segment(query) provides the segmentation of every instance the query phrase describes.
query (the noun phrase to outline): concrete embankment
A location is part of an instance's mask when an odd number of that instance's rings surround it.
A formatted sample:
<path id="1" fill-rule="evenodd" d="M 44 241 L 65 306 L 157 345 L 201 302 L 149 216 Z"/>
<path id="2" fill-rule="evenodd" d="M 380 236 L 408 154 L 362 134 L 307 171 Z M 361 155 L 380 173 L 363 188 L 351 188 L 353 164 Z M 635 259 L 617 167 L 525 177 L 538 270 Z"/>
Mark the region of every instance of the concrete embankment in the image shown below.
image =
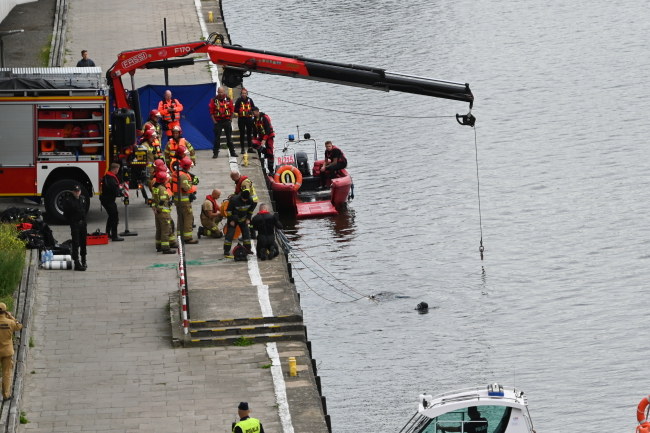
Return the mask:
<path id="1" fill-rule="evenodd" d="M 177 256 L 155 253 L 153 214 L 141 197 L 132 197 L 128 217 L 130 231 L 138 233 L 121 242 L 89 246 L 87 272 L 37 270 L 33 275 L 35 296 L 32 319 L 28 325 L 30 345 L 23 345 L 27 352 L 21 395 L 14 399 L 13 413 L 22 412 L 28 423 L 18 425 L 18 431 L 66 432 L 77 431 L 201 432 L 230 431 L 239 401 L 249 401 L 253 416 L 260 418 L 267 431 L 327 433 L 326 407 L 303 325 L 298 295 L 288 275 L 286 259 L 282 256 L 272 261 L 258 262 L 253 256 L 245 263 L 222 258 L 222 239 L 201 239 L 200 244 L 186 246 L 190 317 L 193 333 L 182 334 L 176 308 L 178 296 Z M 208 10 L 218 19 L 221 11 L 217 2 L 155 0 L 142 2 L 86 0 L 69 4 L 67 20 L 66 65 L 74 64 L 80 49 L 88 49 L 96 63 L 106 69 L 122 50 L 159 45 L 159 31 L 150 23 L 161 23 L 166 16 L 170 44 L 196 40 L 206 31 L 226 32 L 221 19 L 201 27 L 197 12 L 207 20 Z M 234 166 L 225 158 L 211 159 L 211 151 L 199 151 L 195 172 L 200 178 L 198 198 L 203 197 L 216 187 L 228 194 L 234 189 L 228 173 Z M 212 77 L 204 64 L 170 71 L 170 81 L 174 84 L 208 83 Z M 240 171 L 254 180 L 262 203 L 271 201 L 256 156 L 246 168 L 236 164 Z M 93 200 L 88 220 L 89 231 L 104 227 L 106 217 L 97 200 Z M 137 71 L 136 85 L 161 83 L 161 72 Z M 59 242 L 69 238 L 67 226 L 52 227 Z M 296 357 L 298 376 L 288 376 L 288 357 Z M 201 199 L 194 203 L 197 226 Z M 124 226 L 125 208 L 120 207 L 121 230 Z"/>

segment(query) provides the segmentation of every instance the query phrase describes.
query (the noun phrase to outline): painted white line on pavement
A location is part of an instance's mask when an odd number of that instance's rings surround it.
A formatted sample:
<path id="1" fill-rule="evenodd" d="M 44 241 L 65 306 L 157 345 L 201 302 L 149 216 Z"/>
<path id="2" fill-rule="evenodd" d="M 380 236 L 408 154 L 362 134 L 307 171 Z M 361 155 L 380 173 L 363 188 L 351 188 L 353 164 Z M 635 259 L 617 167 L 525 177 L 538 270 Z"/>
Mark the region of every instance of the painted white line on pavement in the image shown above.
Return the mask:
<path id="1" fill-rule="evenodd" d="M 263 317 L 272 317 L 273 313 L 270 301 L 268 289 L 270 286 L 263 284 L 259 268 L 256 255 L 255 243 L 251 240 L 251 247 L 253 254 L 248 256 L 248 270 L 251 281 L 252 284 L 257 287 L 258 297 Z"/>
<path id="2" fill-rule="evenodd" d="M 207 40 L 209 35 L 207 29 L 205 21 L 203 17 L 201 2 L 201 0 L 194 0 L 196 10 L 199 23 L 204 40 Z M 216 65 L 210 61 L 209 63 L 210 71 L 212 77 L 212 81 L 218 85 L 216 86 L 221 86 L 218 76 L 218 71 Z M 206 57 L 210 57 L 206 55 Z"/>
<path id="3" fill-rule="evenodd" d="M 279 414 L 282 426 L 283 433 L 294 433 L 293 427 L 286 394 L 286 388 L 279 356 L 276 343 L 267 343 L 267 353 L 272 362 L 271 370 L 273 378 L 274 385 Z"/>

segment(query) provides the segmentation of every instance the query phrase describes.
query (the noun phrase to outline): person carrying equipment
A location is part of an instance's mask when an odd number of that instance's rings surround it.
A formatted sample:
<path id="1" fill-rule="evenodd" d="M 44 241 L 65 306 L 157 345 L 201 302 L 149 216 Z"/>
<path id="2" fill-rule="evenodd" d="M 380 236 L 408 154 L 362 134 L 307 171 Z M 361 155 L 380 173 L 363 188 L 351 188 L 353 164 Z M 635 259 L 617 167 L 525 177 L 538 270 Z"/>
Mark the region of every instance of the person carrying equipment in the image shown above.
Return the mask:
<path id="1" fill-rule="evenodd" d="M 211 194 L 207 195 L 202 207 L 200 218 L 202 226 L 198 230 L 198 236 L 199 240 L 203 236 L 208 236 L 214 238 L 221 238 L 223 235 L 222 231 L 217 227 L 223 218 L 220 211 L 220 205 L 217 201 L 221 195 L 221 191 L 217 189 L 214 189 Z"/>
<path id="2" fill-rule="evenodd" d="M 237 225 L 240 229 L 242 234 L 244 246 L 249 254 L 252 254 L 251 247 L 251 239 L 249 225 L 255 208 L 257 204 L 251 198 L 250 190 L 244 190 L 239 194 L 233 195 L 230 199 L 226 213 L 228 228 L 224 242 L 224 256 L 231 257 L 231 251 L 232 243 Z"/>
<path id="3" fill-rule="evenodd" d="M 193 239 L 192 234 L 194 221 L 191 202 L 196 198 L 197 187 L 194 183 L 194 176 L 189 171 L 193 163 L 187 156 L 179 162 L 180 167 L 179 170 L 174 171 L 172 177 L 172 190 L 177 211 L 177 229 L 186 244 L 197 244 L 198 240 Z"/>
<path id="4" fill-rule="evenodd" d="M 172 231 L 173 224 L 171 216 L 172 196 L 173 193 L 169 187 L 167 171 L 158 171 L 155 176 L 155 182 L 152 188 L 152 198 L 153 202 L 152 207 L 154 213 L 156 232 L 155 237 L 156 251 L 166 254 L 173 254 L 177 252 L 169 247 L 177 247 L 174 233 Z"/>
<path id="5" fill-rule="evenodd" d="M 260 205 L 260 209 L 258 213 L 251 221 L 253 228 L 257 233 L 257 242 L 256 246 L 257 252 L 257 257 L 263 261 L 269 259 L 269 260 L 279 255 L 279 250 L 276 241 L 276 229 L 282 229 L 283 227 L 277 215 L 269 211 L 269 206 L 265 203 Z"/>

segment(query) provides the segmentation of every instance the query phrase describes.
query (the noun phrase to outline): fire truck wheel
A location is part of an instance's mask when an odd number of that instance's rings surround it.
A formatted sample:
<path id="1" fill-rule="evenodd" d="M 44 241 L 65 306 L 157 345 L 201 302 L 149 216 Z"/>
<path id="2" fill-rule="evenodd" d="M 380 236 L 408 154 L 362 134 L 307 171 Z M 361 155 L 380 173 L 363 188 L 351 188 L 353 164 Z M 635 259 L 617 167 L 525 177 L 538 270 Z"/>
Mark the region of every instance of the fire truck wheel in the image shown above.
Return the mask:
<path id="1" fill-rule="evenodd" d="M 45 195 L 44 202 L 46 211 L 46 215 L 49 221 L 53 223 L 64 224 L 66 222 L 63 216 L 62 205 L 68 194 L 72 194 L 73 188 L 78 184 L 81 188 L 81 199 L 84 203 L 87 212 L 90 205 L 89 194 L 86 188 L 78 182 L 71 180 L 59 180 L 51 185 L 48 189 Z"/>

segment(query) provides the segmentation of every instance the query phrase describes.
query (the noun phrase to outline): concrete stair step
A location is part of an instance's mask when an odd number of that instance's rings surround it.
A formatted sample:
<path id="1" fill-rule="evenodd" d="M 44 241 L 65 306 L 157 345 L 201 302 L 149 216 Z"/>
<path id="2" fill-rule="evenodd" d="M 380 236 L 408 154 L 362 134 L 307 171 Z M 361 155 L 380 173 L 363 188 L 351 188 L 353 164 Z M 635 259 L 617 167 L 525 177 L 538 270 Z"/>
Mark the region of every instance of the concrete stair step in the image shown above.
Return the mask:
<path id="1" fill-rule="evenodd" d="M 281 316 L 263 317 L 235 318 L 216 319 L 196 320 L 190 320 L 189 324 L 191 329 L 204 328 L 235 327 L 239 326 L 239 327 L 248 325 L 259 326 L 266 324 L 288 323 L 295 322 L 302 323 L 303 319 L 301 315 L 279 315 Z"/>
<path id="2" fill-rule="evenodd" d="M 306 342 L 306 334 L 302 331 L 288 331 L 290 332 L 276 333 L 268 333 L 243 336 L 245 335 L 236 336 L 214 337 L 190 338 L 183 343 L 184 347 L 214 346 L 225 346 L 236 345 L 247 346 L 245 345 L 282 341 L 299 341 Z"/>
<path id="3" fill-rule="evenodd" d="M 246 336 L 267 334 L 272 333 L 276 334 L 297 331 L 305 332 L 305 326 L 301 323 L 288 323 L 284 324 L 263 324 L 259 326 L 233 326 L 214 328 L 208 328 L 190 329 L 190 338 L 220 337 L 229 336 Z"/>

